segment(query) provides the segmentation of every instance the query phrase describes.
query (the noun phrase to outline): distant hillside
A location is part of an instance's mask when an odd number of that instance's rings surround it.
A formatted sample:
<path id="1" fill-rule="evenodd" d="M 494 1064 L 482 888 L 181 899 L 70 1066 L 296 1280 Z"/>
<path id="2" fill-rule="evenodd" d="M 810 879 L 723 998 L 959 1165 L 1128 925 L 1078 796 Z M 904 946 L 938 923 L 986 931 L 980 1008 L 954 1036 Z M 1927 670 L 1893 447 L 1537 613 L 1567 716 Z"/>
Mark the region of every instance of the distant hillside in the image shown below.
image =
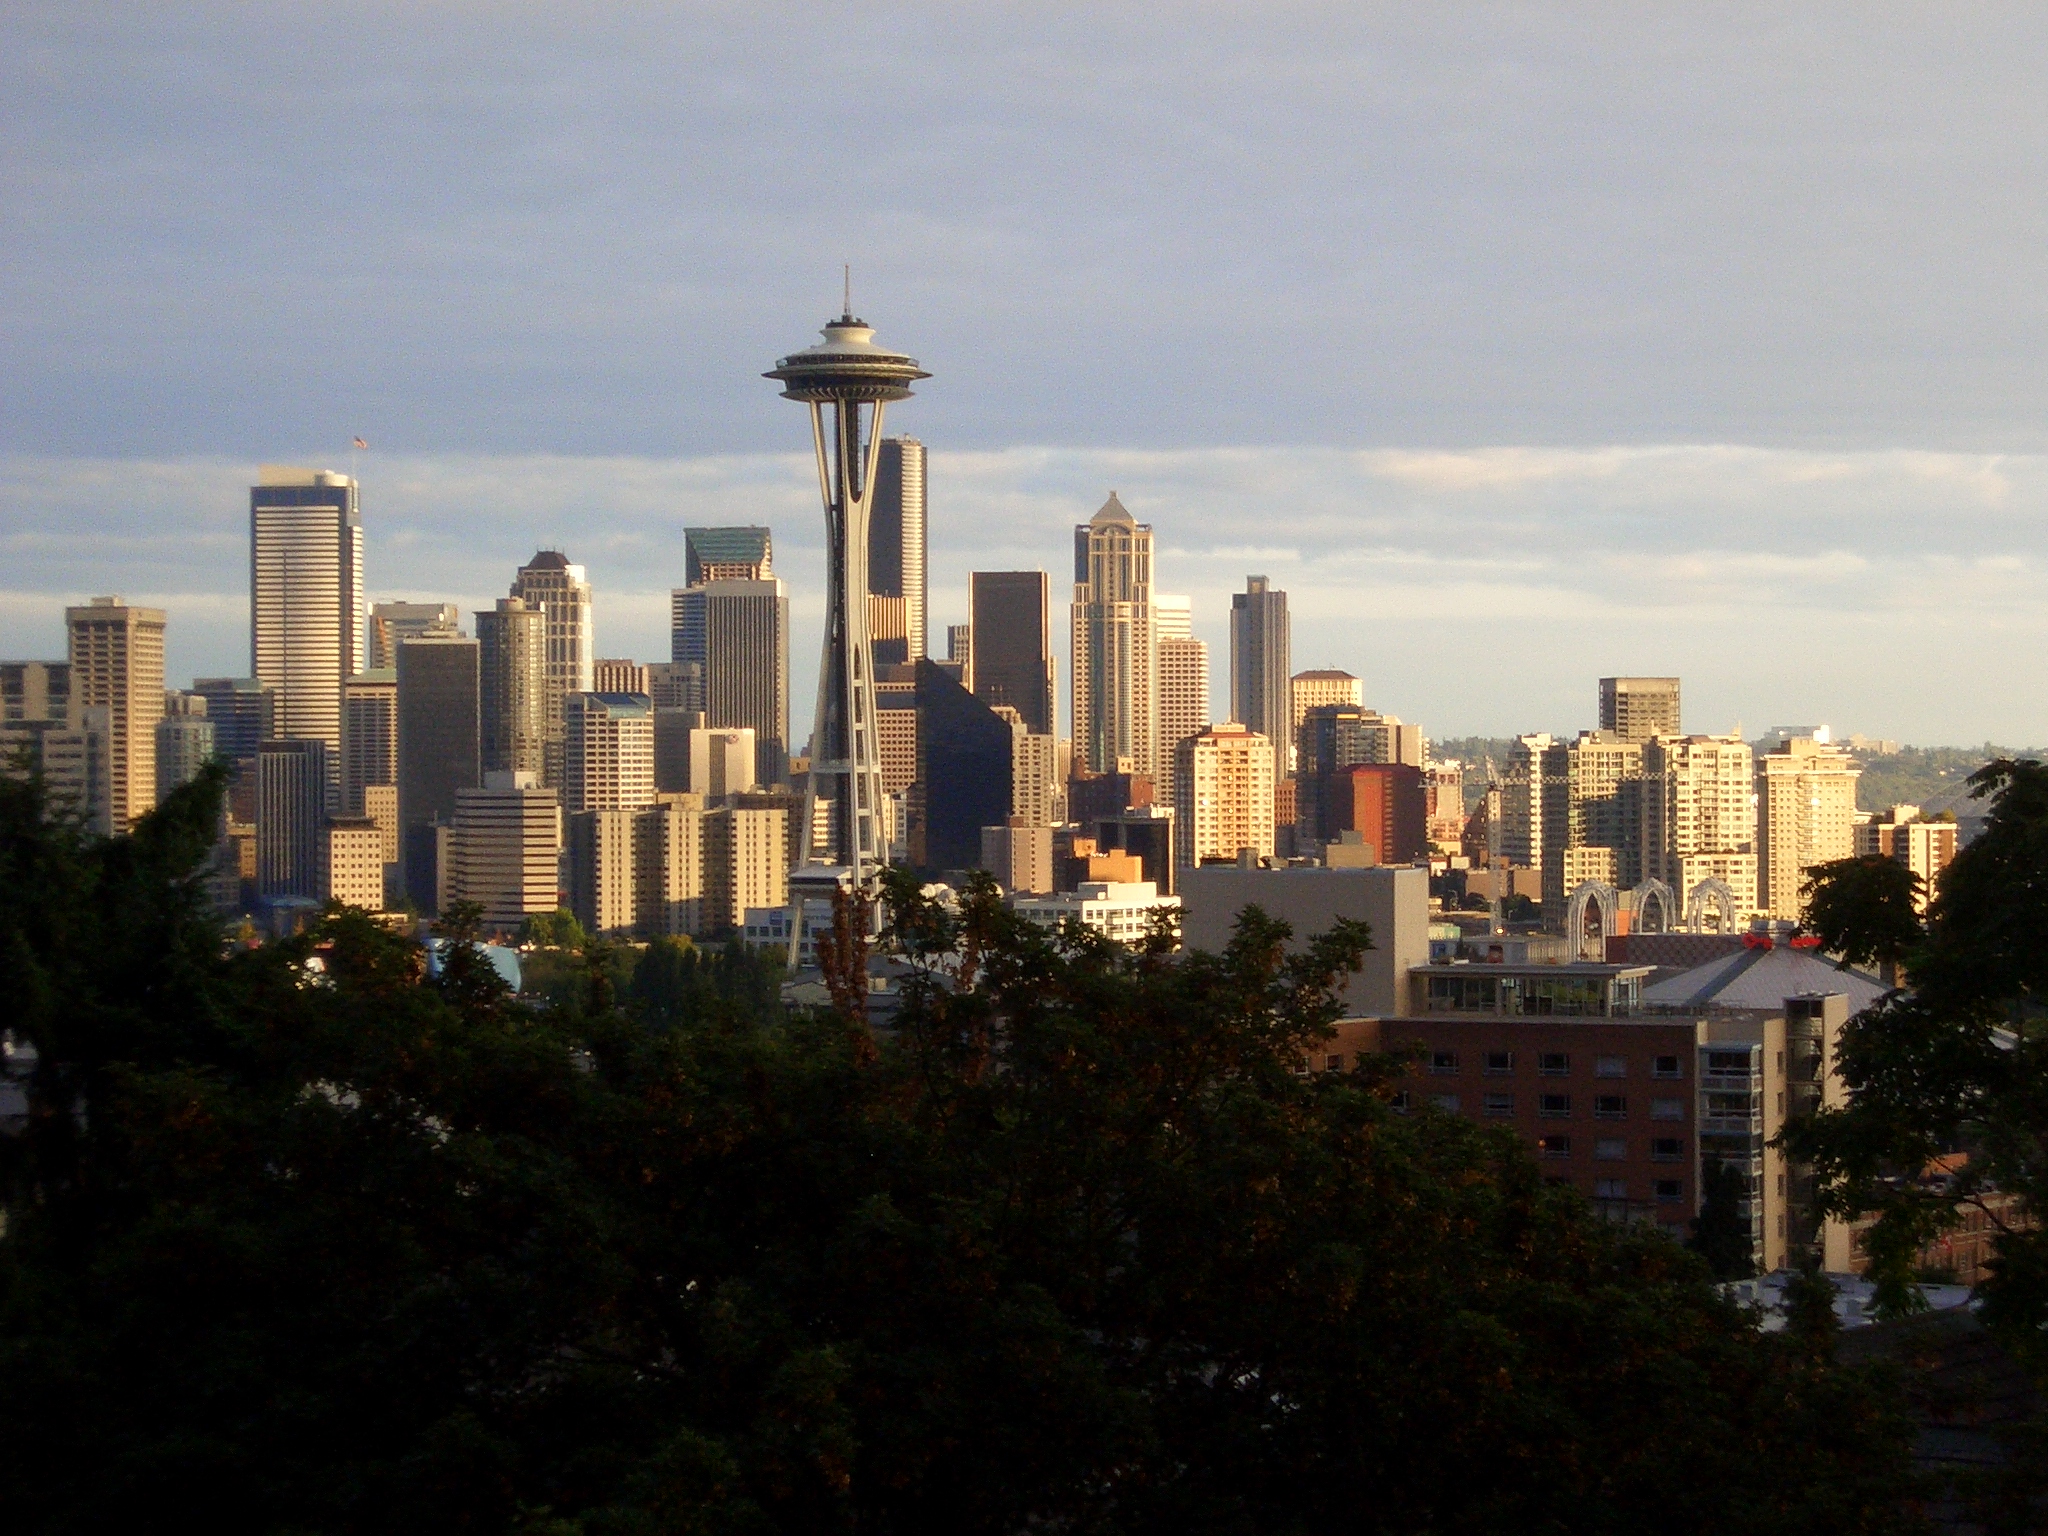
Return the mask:
<path id="1" fill-rule="evenodd" d="M 1863 770 L 1858 786 L 1859 809 L 1877 811 L 1899 803 L 1918 804 L 1931 813 L 1948 809 L 1964 815 L 1970 807 L 1966 779 L 1994 756 L 2048 758 L 2048 748 L 2007 748 L 1988 742 L 1980 747 L 1906 747 L 1895 753 L 1859 755 Z M 1504 768 L 1514 737 L 1463 736 L 1432 739 L 1428 746 L 1433 759 L 1457 759 L 1467 766 L 1465 789 L 1468 809 L 1476 804 L 1485 784 L 1484 764 L 1490 759 L 1499 770 Z"/>

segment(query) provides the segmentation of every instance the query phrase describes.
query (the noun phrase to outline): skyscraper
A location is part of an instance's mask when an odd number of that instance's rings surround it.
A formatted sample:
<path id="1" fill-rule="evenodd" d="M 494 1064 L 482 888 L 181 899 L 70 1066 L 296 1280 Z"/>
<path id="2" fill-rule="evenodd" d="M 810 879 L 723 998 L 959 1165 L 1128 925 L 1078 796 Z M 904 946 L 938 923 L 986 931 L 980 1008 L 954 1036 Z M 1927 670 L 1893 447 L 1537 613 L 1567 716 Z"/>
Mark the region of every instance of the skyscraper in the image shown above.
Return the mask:
<path id="1" fill-rule="evenodd" d="M 479 654 L 477 641 L 457 636 L 433 635 L 402 640 L 397 647 L 398 795 L 406 892 L 425 912 L 437 909 L 440 877 L 434 825 L 451 821 L 456 807 L 456 791 L 479 785 Z"/>
<path id="2" fill-rule="evenodd" d="M 565 704 L 565 779 L 562 799 L 566 812 L 636 810 L 654 803 L 653 706 L 645 695 L 592 693 L 571 694 Z"/>
<path id="3" fill-rule="evenodd" d="M 1071 652 L 1074 761 L 1076 768 L 1099 774 L 1126 771 L 1148 774 L 1157 772 L 1158 724 L 1152 605 L 1153 534 L 1149 525 L 1139 525 L 1113 492 L 1088 524 L 1076 527 Z"/>
<path id="4" fill-rule="evenodd" d="M 1016 709 L 1031 733 L 1049 735 L 1055 733 L 1055 689 L 1049 618 L 1049 575 L 1042 570 L 974 572 L 970 577 L 972 623 L 965 627 L 967 646 L 975 653 L 969 683 L 975 696 L 991 706 L 1008 705 Z"/>
<path id="5" fill-rule="evenodd" d="M 1154 599 L 1155 661 L 1158 719 L 1158 755 L 1155 776 L 1157 801 L 1178 806 L 1179 748 L 1201 732 L 1212 723 L 1210 667 L 1207 643 L 1192 636 L 1191 603 L 1187 597 L 1159 595 Z"/>
<path id="6" fill-rule="evenodd" d="M 826 608 L 818 700 L 800 841 L 806 863 L 845 874 L 818 874 L 813 884 L 836 889 L 842 877 L 862 891 L 888 856 L 887 812 L 881 780 L 869 608 L 870 527 L 886 405 L 910 397 L 910 383 L 930 376 L 911 357 L 877 346 L 872 328 L 852 315 L 848 308 L 823 329 L 823 343 L 781 358 L 767 376 L 783 384 L 783 396 L 809 406 L 826 527 Z"/>
<path id="7" fill-rule="evenodd" d="M 975 676 L 973 664 L 973 632 L 972 623 L 948 625 L 947 630 L 947 660 L 958 667 L 957 680 L 972 692 L 975 685 Z"/>
<path id="8" fill-rule="evenodd" d="M 264 465 L 251 495 L 251 673 L 274 689 L 272 730 L 276 738 L 314 739 L 326 742 L 330 808 L 339 802 L 342 746 L 342 696 L 345 679 L 363 669 L 364 627 L 362 535 L 356 482 L 350 477 L 323 470 Z"/>
<path id="9" fill-rule="evenodd" d="M 487 774 L 483 787 L 457 790 L 450 851 L 452 868 L 448 884 L 453 898 L 481 903 L 486 926 L 516 928 L 529 915 L 553 912 L 560 903 L 558 864 L 561 841 L 559 800 L 555 790 L 540 788 L 531 772 L 500 771 Z"/>
<path id="10" fill-rule="evenodd" d="M 112 833 L 123 833 L 156 803 L 156 727 L 164 708 L 164 611 L 129 607 L 117 597 L 94 597 L 89 605 L 65 610 L 69 637 L 69 684 L 72 709 L 103 707 L 108 711 L 105 768 L 106 777 L 105 820 Z"/>
<path id="11" fill-rule="evenodd" d="M 592 614 L 592 593 L 584 567 L 570 563 L 560 551 L 540 551 L 518 572 L 509 595 L 545 612 L 548 688 L 544 783 L 559 788 L 562 773 L 563 701 L 569 693 L 593 690 L 595 653 Z"/>
<path id="12" fill-rule="evenodd" d="M 1680 734 L 1680 679 L 1676 677 L 1607 677 L 1599 680 L 1600 729 L 1627 740 L 1642 741 L 1658 735 L 1675 736 Z"/>
<path id="13" fill-rule="evenodd" d="M 214 736 L 211 723 L 206 718 L 206 699 L 197 693 L 170 693 L 165 696 L 165 710 L 155 729 L 156 803 L 184 784 L 191 782 L 214 755 Z"/>
<path id="14" fill-rule="evenodd" d="M 1769 917 L 1795 921 L 1803 915 L 1801 889 L 1808 870 L 1818 864 L 1850 857 L 1855 853 L 1854 815 L 1860 767 L 1840 748 L 1808 737 L 1794 737 L 1756 759 L 1758 906 Z"/>
<path id="15" fill-rule="evenodd" d="M 756 779 L 767 786 L 788 782 L 789 682 L 789 605 L 785 585 L 777 578 L 759 579 L 714 579 L 672 593 L 672 656 L 675 663 L 697 667 L 701 680 L 704 723 L 715 728 L 749 728 L 755 732 Z"/>
<path id="16" fill-rule="evenodd" d="M 1641 881 L 1640 840 L 1632 835 L 1633 781 L 1642 773 L 1643 743 L 1604 731 L 1583 731 L 1571 742 L 1555 742 L 1544 749 L 1542 765 L 1543 827 L 1542 904 L 1545 922 L 1555 932 L 1563 932 L 1567 900 L 1579 885 L 1591 879 L 1628 888 Z"/>
<path id="17" fill-rule="evenodd" d="M 910 862 L 919 867 L 937 870 L 973 868 L 979 863 L 983 827 L 1006 825 L 1014 806 L 1013 777 L 1021 728 L 966 691 L 929 658 L 916 664 L 918 782 L 922 792 L 908 837 Z"/>
<path id="18" fill-rule="evenodd" d="M 1682 907 L 1692 887 L 1709 877 L 1726 881 L 1746 910 L 1756 888 L 1756 793 L 1751 747 L 1738 737 L 1659 735 L 1644 743 L 1641 773 L 1635 791 L 1641 803 L 1627 830 L 1641 840 L 1640 877 L 1664 881 Z"/>
<path id="19" fill-rule="evenodd" d="M 868 585 L 872 618 L 882 620 L 872 628 L 873 655 L 878 665 L 911 663 L 927 655 L 927 620 L 925 450 L 920 440 L 906 436 L 883 439 L 879 446 L 868 540 Z"/>
<path id="20" fill-rule="evenodd" d="M 1330 797 L 1332 777 L 1354 765 L 1401 763 L 1420 769 L 1424 758 L 1420 728 L 1354 704 L 1317 704 L 1308 709 L 1299 730 L 1296 773 L 1297 807 L 1301 824 L 1315 841 L 1327 843 L 1346 827 Z"/>
<path id="21" fill-rule="evenodd" d="M 1292 693 L 1290 685 L 1290 623 L 1286 592 L 1271 589 L 1265 575 L 1247 576 L 1245 593 L 1233 596 L 1230 638 L 1230 717 L 1267 737 L 1274 749 L 1276 782 L 1291 772 L 1292 718 Z"/>
<path id="22" fill-rule="evenodd" d="M 358 673 L 344 684 L 344 729 L 341 806 L 350 817 L 366 814 L 365 795 L 371 785 L 396 785 L 398 756 L 397 674 L 395 668 Z"/>
<path id="23" fill-rule="evenodd" d="M 326 742 L 315 737 L 268 740 L 258 747 L 256 775 L 257 888 L 261 896 L 295 896 L 318 899 L 325 895 L 327 788 L 332 779 Z"/>
<path id="24" fill-rule="evenodd" d="M 396 645 L 405 639 L 430 634 L 453 634 L 459 630 L 458 611 L 455 603 L 435 602 L 387 601 L 371 605 L 369 624 L 369 671 L 396 670 Z"/>
<path id="25" fill-rule="evenodd" d="M 772 578 L 772 534 L 767 526 L 688 527 L 685 531 L 685 583 L 688 587 L 719 580 L 763 581 Z"/>
<path id="26" fill-rule="evenodd" d="M 1545 752 L 1553 743 L 1548 733 L 1529 733 L 1518 737 L 1510 749 L 1500 790 L 1501 802 L 1499 853 L 1511 866 L 1541 871 L 1545 846 L 1543 782 Z"/>
<path id="27" fill-rule="evenodd" d="M 1193 868 L 1210 859 L 1236 860 L 1245 850 L 1262 859 L 1274 855 L 1274 786 L 1272 745 L 1261 735 L 1233 721 L 1203 729 L 1177 744 L 1175 821 L 1181 835 L 1177 863 Z"/>
<path id="28" fill-rule="evenodd" d="M 629 658 L 598 658 L 594 664 L 594 691 L 604 693 L 651 694 L 652 682 L 649 665 L 634 661 Z"/>
<path id="29" fill-rule="evenodd" d="M 515 596 L 497 600 L 494 609 L 475 613 L 479 658 L 479 760 L 481 773 L 529 773 L 537 783 L 545 776 L 550 688 L 546 613 Z"/>

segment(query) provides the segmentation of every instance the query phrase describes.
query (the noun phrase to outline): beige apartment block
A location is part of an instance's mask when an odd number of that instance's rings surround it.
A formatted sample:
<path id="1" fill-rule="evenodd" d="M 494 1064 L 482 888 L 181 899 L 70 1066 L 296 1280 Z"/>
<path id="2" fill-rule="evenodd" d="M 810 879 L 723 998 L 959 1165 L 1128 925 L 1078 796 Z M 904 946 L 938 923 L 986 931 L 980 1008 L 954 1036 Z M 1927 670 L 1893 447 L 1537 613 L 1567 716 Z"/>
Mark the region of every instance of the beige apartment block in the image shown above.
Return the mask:
<path id="1" fill-rule="evenodd" d="M 1793 737 L 1756 760 L 1756 781 L 1758 798 L 1758 906 L 1768 917 L 1797 921 L 1802 913 L 1802 888 L 1810 868 L 1855 855 L 1856 784 L 1861 772 L 1852 758 L 1838 747 L 1806 737 Z"/>
<path id="2" fill-rule="evenodd" d="M 383 910 L 385 890 L 382 832 L 374 821 L 365 816 L 331 817 L 326 826 L 325 895 L 331 901 L 370 912 Z"/>
<path id="3" fill-rule="evenodd" d="M 70 708 L 76 721 L 79 709 L 106 709 L 104 823 L 114 834 L 124 833 L 156 803 L 156 728 L 164 709 L 164 611 L 125 605 L 118 596 L 94 597 L 88 606 L 68 608 Z"/>
<path id="4" fill-rule="evenodd" d="M 653 708 L 646 695 L 571 693 L 564 702 L 563 804 L 569 812 L 641 809 L 655 802 Z"/>
<path id="5" fill-rule="evenodd" d="M 577 811 L 566 816 L 568 881 L 571 910 L 587 933 L 612 937 L 631 937 L 637 921 L 635 811 L 620 809 Z"/>
<path id="6" fill-rule="evenodd" d="M 1033 823 L 1020 816 L 1012 816 L 1006 825 L 986 827 L 981 830 L 981 867 L 991 873 L 1006 892 L 1031 895 L 1050 894 L 1054 888 L 1052 827 Z"/>
<path id="7" fill-rule="evenodd" d="M 1335 704 L 1363 707 L 1362 681 L 1357 677 L 1339 669 L 1312 669 L 1293 674 L 1290 680 L 1290 720 L 1292 729 L 1298 733 L 1310 708 Z"/>
<path id="8" fill-rule="evenodd" d="M 705 814 L 705 856 L 710 885 L 707 918 L 710 932 L 743 926 L 747 909 L 787 906 L 789 893 L 789 812 L 783 808 L 747 808 L 732 805 Z"/>
<path id="9" fill-rule="evenodd" d="M 1638 809 L 1626 830 L 1641 844 L 1634 862 L 1642 878 L 1664 881 L 1682 902 L 1693 885 L 1708 876 L 1697 871 L 1712 867 L 1712 878 L 1727 879 L 1746 907 L 1755 888 L 1756 793 L 1753 757 L 1749 745 L 1738 737 L 1697 735 L 1686 737 L 1661 736 L 1643 743 L 1641 774 L 1637 783 Z M 1748 884 L 1736 883 L 1746 869 Z"/>
<path id="10" fill-rule="evenodd" d="M 1066 800 L 1064 779 L 1059 770 L 1059 742 L 1055 737 L 1029 732 L 1020 712 L 1009 704 L 992 705 L 992 711 L 1012 727 L 1012 816 L 1023 819 L 1027 825 L 1058 826 L 1065 821 Z"/>
<path id="11" fill-rule="evenodd" d="M 1604 731 L 1587 731 L 1569 742 L 1553 742 L 1542 753 L 1543 903 L 1546 922 L 1557 932 L 1571 891 L 1586 878 L 1598 878 L 1618 886 L 1633 886 L 1642 878 L 1637 848 L 1630 845 L 1629 782 L 1641 776 L 1644 744 Z M 1591 866 L 1585 858 L 1569 862 L 1568 850 L 1609 849 L 1608 872 L 1597 876 L 1579 872 Z"/>
<path id="12" fill-rule="evenodd" d="M 1600 730 L 1634 741 L 1646 741 L 1657 736 L 1676 736 L 1681 733 L 1680 679 L 1676 677 L 1607 677 L 1599 680 L 1599 704 Z"/>
<path id="13" fill-rule="evenodd" d="M 397 785 L 397 685 L 395 669 L 352 674 L 343 685 L 341 804 L 347 815 L 367 815 L 365 792 L 368 787 Z"/>
<path id="14" fill-rule="evenodd" d="M 561 813 L 557 791 L 538 786 L 538 775 L 530 771 L 497 771 L 487 774 L 484 787 L 457 790 L 450 848 L 452 898 L 480 903 L 486 927 L 514 929 L 529 915 L 551 913 L 560 905 Z"/>
<path id="15" fill-rule="evenodd" d="M 1164 634 L 1158 639 L 1157 676 L 1159 699 L 1159 772 L 1154 783 L 1158 803 L 1175 804 L 1174 776 L 1177 772 L 1179 748 L 1211 723 L 1210 696 L 1210 662 L 1207 642 L 1189 636 Z"/>
<path id="16" fill-rule="evenodd" d="M 698 804 L 687 804 L 679 797 L 638 814 L 635 825 L 637 926 L 642 936 L 702 936 L 710 933 L 711 882 L 706 860 L 706 814 Z M 752 732 L 747 730 L 747 772 L 752 772 Z"/>
<path id="17" fill-rule="evenodd" d="M 1920 881 L 1919 907 L 1923 913 L 1936 894 L 1939 877 L 1956 855 L 1959 846 L 1958 827 L 1952 819 L 1925 819 L 1918 806 L 1901 804 L 1877 813 L 1854 828 L 1856 855 L 1891 858 L 1909 869 Z"/>
<path id="18" fill-rule="evenodd" d="M 1176 827 L 1181 845 L 1177 861 L 1191 868 L 1211 859 L 1236 860 L 1246 849 L 1259 858 L 1271 858 L 1274 848 L 1274 760 L 1269 740 L 1235 721 L 1208 728 L 1180 745 L 1177 775 Z"/>

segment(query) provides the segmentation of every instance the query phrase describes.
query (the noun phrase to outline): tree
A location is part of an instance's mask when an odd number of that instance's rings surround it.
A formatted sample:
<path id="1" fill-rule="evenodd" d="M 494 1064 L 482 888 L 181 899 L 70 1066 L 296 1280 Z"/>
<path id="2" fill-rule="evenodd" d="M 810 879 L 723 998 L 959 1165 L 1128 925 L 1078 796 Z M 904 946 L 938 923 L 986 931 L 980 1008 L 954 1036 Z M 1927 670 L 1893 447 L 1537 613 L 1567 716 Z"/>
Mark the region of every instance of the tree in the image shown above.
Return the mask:
<path id="1" fill-rule="evenodd" d="M 1911 985 L 1852 1019 L 1842 1037 L 1838 1068 L 1849 1102 L 1788 1126 L 1784 1139 L 1791 1155 L 1812 1165 L 1820 1181 L 1822 1209 L 1839 1217 L 1875 1215 L 1863 1237 L 1881 1310 L 1898 1316 L 1918 1300 L 1912 1281 L 1922 1250 L 1969 1210 L 1981 1210 L 1997 1229 L 1996 1256 L 1982 1288 L 1984 1315 L 2043 1370 L 2048 1370 L 2048 1237 L 2030 1217 L 2015 1221 L 1992 1193 L 2019 1195 L 2029 1213 L 2047 1208 L 2048 1046 L 2041 1009 L 2048 985 L 2048 771 L 2039 762 L 1999 759 L 1970 777 L 1973 794 L 1991 801 L 1983 832 L 1948 865 L 1924 927 L 1910 935 L 1898 911 L 1896 891 L 1878 901 L 1860 864 L 1829 866 L 1815 879 L 1813 910 L 1842 915 L 1822 931 L 1827 943 L 1873 953 L 1893 943 Z M 1922 1177 L 1941 1158 L 1950 1175 L 1937 1181 Z"/>
<path id="2" fill-rule="evenodd" d="M 1813 866 L 1803 884 L 1805 926 L 1820 937 L 1828 952 L 1838 955 L 1845 966 L 1879 966 L 1889 977 L 1926 937 L 1919 914 L 1922 889 L 1920 877 L 1898 861 L 1883 855 L 1866 855 Z"/>
<path id="3" fill-rule="evenodd" d="M 1755 1333 L 1692 1257 L 1657 1233 L 1601 1222 L 1507 1135 L 1447 1116 L 1396 1113 L 1389 1062 L 1305 1075 L 1368 934 L 1347 924 L 1294 950 L 1286 927 L 1251 909 L 1219 955 L 1036 932 L 976 884 L 951 913 L 896 885 L 889 920 L 909 972 L 894 1024 L 864 1050 L 840 1013 L 656 1010 L 586 989 L 551 1007 L 426 978 L 419 945 L 344 911 L 295 939 L 234 952 L 200 911 L 189 878 L 211 843 L 217 780 L 104 843 L 44 822 L 34 793 L 0 790 L 0 989 L 37 1058 L 27 1130 L 0 1148 L 0 1380 L 7 1382 L 10 1530 L 158 1529 L 198 1508 L 220 1528 L 335 1532 L 1492 1531 L 1898 1531 L 1905 1429 L 1867 1377 Z"/>
<path id="4" fill-rule="evenodd" d="M 1746 1279 L 1754 1274 L 1753 1243 L 1750 1223 L 1741 1213 L 1739 1204 L 1750 1197 L 1747 1178 L 1734 1164 L 1713 1158 L 1702 1169 L 1702 1207 L 1692 1223 L 1692 1236 L 1687 1246 L 1700 1256 L 1718 1280 Z"/>

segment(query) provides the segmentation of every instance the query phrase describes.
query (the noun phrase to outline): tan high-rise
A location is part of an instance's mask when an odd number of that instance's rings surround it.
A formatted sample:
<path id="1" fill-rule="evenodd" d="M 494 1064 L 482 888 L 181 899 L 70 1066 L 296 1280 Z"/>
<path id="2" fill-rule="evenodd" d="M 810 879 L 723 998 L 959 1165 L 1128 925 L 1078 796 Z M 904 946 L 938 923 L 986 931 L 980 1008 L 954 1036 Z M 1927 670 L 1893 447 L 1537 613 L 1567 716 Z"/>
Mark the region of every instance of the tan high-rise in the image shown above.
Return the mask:
<path id="1" fill-rule="evenodd" d="M 1698 736 L 1657 738 L 1643 743 L 1638 812 L 1629 831 L 1640 841 L 1639 865 L 1642 878 L 1663 881 L 1682 904 L 1697 883 L 1713 877 L 1726 881 L 1746 908 L 1756 881 L 1756 789 L 1751 748 L 1739 736 Z"/>
<path id="2" fill-rule="evenodd" d="M 1245 849 L 1264 859 L 1274 854 L 1274 761 L 1269 740 L 1235 721 L 1211 727 L 1180 743 L 1175 810 L 1180 847 L 1179 863 L 1197 867 L 1206 859 L 1235 860 Z"/>
<path id="3" fill-rule="evenodd" d="M 1757 759 L 1758 905 L 1766 916 L 1795 921 L 1802 915 L 1802 888 L 1808 871 L 1816 865 L 1853 856 L 1855 849 L 1856 784 L 1861 772 L 1849 756 L 1833 745 L 1797 736 Z"/>
<path id="4" fill-rule="evenodd" d="M 560 551 L 540 551 L 518 572 L 508 595 L 545 612 L 547 702 L 544 783 L 554 788 L 563 785 L 565 747 L 564 702 L 570 693 L 595 691 L 595 658 L 592 616 L 592 590 L 583 566 L 570 563 Z"/>
<path id="5" fill-rule="evenodd" d="M 1149 525 L 1138 524 L 1113 492 L 1092 520 L 1075 529 L 1075 581 L 1072 608 L 1072 679 L 1074 756 L 1076 766 L 1098 774 L 1125 771 L 1149 774 L 1158 772 L 1158 708 L 1152 602 L 1153 533 Z"/>
<path id="6" fill-rule="evenodd" d="M 1158 768 L 1155 777 L 1155 803 L 1175 804 L 1174 778 L 1180 745 L 1198 734 L 1211 723 L 1209 650 L 1206 642 L 1193 637 L 1189 599 L 1161 597 L 1155 601 L 1156 664 L 1159 722 Z"/>
<path id="7" fill-rule="evenodd" d="M 1654 736 L 1675 736 L 1680 734 L 1680 679 L 1676 677 L 1607 677 L 1599 680 L 1600 729 L 1627 740 L 1644 741 Z"/>
<path id="8" fill-rule="evenodd" d="M 156 804 L 156 727 L 164 708 L 164 649 L 165 615 L 162 610 L 130 607 L 111 596 L 94 598 L 88 606 L 68 608 L 70 702 L 75 720 L 80 709 L 103 708 L 107 711 L 103 826 L 120 835 Z"/>

